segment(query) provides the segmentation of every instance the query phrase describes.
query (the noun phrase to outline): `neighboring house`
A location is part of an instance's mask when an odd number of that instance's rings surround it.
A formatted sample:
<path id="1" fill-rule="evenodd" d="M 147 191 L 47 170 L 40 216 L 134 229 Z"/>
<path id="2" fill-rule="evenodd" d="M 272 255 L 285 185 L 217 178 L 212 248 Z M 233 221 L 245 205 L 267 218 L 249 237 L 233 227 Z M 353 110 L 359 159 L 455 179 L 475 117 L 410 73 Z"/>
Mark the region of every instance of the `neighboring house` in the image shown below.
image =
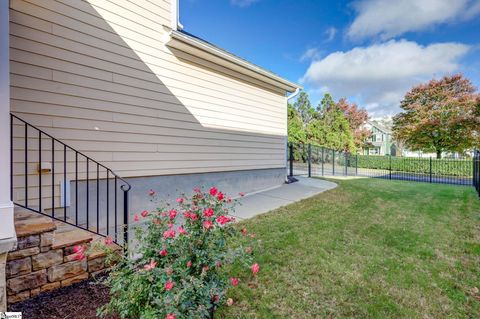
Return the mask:
<path id="1" fill-rule="evenodd" d="M 298 91 L 299 86 L 183 31 L 178 21 L 178 3 L 174 0 L 91 0 L 83 1 L 61 0 L 13 0 L 0 2 L 1 125 L 0 156 L 0 247 L 2 252 L 8 251 L 16 240 L 13 217 L 14 203 L 31 211 L 43 213 L 90 231 L 118 236 L 124 218 L 131 219 L 134 213 L 155 207 L 147 198 L 147 193 L 152 187 L 161 198 L 192 190 L 196 186 L 217 186 L 234 196 L 239 192 L 252 192 L 280 185 L 286 176 L 287 94 Z M 35 286 L 19 289 L 8 287 L 12 302 L 27 298 L 43 290 L 45 285 L 56 286 L 54 266 L 50 265 L 23 276 L 36 276 Z M 21 282 L 20 273 L 12 273 L 7 285 Z M 63 278 L 58 278 L 63 286 L 75 281 Z M 5 253 L 0 255 L 0 267 L 5 268 Z M 1 303 L 0 312 L 5 308 L 5 294 L 1 294 Z M 120 186 L 131 184 L 130 192 Z M 123 200 L 123 194 L 128 194 L 129 202 Z M 13 133 L 12 150 L 9 142 Z M 33 236 L 43 235 L 38 231 Z"/>
<path id="2" fill-rule="evenodd" d="M 368 129 L 371 133 L 371 136 L 367 139 L 367 143 L 369 146 L 364 148 L 362 152 L 365 155 L 389 155 L 396 156 L 396 147 L 392 139 L 392 133 L 390 128 L 383 124 L 373 120 L 365 123 L 363 127 Z"/>

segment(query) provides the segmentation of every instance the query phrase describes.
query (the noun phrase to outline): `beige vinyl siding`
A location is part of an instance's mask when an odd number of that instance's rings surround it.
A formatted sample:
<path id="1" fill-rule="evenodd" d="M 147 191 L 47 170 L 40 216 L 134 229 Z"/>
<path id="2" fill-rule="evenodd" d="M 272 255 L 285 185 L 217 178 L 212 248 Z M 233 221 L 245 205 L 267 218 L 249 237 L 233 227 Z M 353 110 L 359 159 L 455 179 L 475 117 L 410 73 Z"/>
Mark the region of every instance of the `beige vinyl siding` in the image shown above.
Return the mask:
<path id="1" fill-rule="evenodd" d="M 87 0 L 12 0 L 10 13 L 11 73 L 11 108 L 13 113 L 125 177 L 224 171 L 285 167 L 286 107 L 285 92 L 257 79 L 250 78 L 180 51 L 173 52 L 164 45 L 168 30 L 163 26 L 170 26 L 170 2 L 161 0 Z M 15 179 L 22 180 L 23 128 L 16 123 L 14 130 Z M 38 143 L 33 135 L 29 143 L 29 181 L 37 182 L 35 150 Z M 45 145 L 42 161 L 51 161 L 49 145 Z M 69 180 L 74 167 L 73 158 L 69 156 L 67 170 Z M 62 177 L 63 168 L 59 167 L 54 181 L 57 186 Z M 52 176 L 42 178 L 42 184 L 49 185 Z M 60 166 L 61 150 L 56 150 L 55 157 Z M 16 193 L 20 199 L 23 191 L 20 187 Z M 86 178 L 81 170 L 79 179 Z"/>

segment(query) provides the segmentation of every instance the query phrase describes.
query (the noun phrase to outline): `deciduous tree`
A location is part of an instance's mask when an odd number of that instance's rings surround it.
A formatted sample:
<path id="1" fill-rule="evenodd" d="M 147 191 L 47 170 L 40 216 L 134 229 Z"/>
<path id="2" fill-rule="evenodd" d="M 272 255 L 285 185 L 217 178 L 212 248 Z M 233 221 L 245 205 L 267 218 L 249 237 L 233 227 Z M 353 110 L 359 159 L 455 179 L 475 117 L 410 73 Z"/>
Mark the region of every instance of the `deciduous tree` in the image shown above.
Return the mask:
<path id="1" fill-rule="evenodd" d="M 354 143 L 356 148 L 360 149 L 364 147 L 367 139 L 371 134 L 370 130 L 363 127 L 363 125 L 368 119 L 368 112 L 364 109 L 360 108 L 354 103 L 349 103 L 346 98 L 342 98 L 338 101 L 337 105 L 343 113 L 346 119 L 348 120 L 350 128 L 352 131 Z"/>
<path id="2" fill-rule="evenodd" d="M 308 94 L 306 92 L 302 91 L 299 95 L 293 106 L 297 111 L 303 123 L 303 126 L 306 127 L 309 122 L 314 118 L 315 112 L 314 108 L 311 105 Z"/>
<path id="3" fill-rule="evenodd" d="M 418 85 L 406 94 L 400 105 L 403 111 L 395 116 L 393 120 L 393 132 L 396 139 L 404 142 L 411 150 L 432 151 L 436 152 L 438 159 L 444 151 L 461 153 L 479 144 L 479 96 L 471 82 L 460 74 L 451 76 L 446 76 L 439 80 L 434 79 L 425 84 Z"/>
<path id="4" fill-rule="evenodd" d="M 302 119 L 299 114 L 295 107 L 288 103 L 288 141 L 294 143 L 306 143 L 306 133 L 304 129 L 304 125 Z"/>
<path id="5" fill-rule="evenodd" d="M 355 145 L 353 139 L 353 135 L 348 121 L 339 107 L 333 100 L 329 94 L 326 94 L 317 108 L 317 117 L 308 124 L 306 129 L 307 135 L 307 139 L 312 142 L 326 147 L 341 151 L 346 151 L 355 152 Z"/>

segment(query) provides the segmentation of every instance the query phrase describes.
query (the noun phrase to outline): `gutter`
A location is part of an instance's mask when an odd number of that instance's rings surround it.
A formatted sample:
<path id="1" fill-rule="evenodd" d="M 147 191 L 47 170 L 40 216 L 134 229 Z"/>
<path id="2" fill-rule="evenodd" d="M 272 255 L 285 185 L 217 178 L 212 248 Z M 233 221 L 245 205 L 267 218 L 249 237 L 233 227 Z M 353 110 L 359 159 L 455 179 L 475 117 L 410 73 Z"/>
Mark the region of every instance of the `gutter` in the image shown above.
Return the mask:
<path id="1" fill-rule="evenodd" d="M 258 79 L 263 78 L 262 81 L 290 92 L 296 91 L 300 86 L 258 66 L 213 45 L 205 41 L 198 38 L 176 30 L 172 30 L 169 35 L 170 39 L 167 41 L 166 45 L 205 59 L 233 70 Z M 210 57 L 209 59 L 206 55 Z"/>
<path id="2" fill-rule="evenodd" d="M 295 91 L 291 94 L 288 96 L 286 96 L 286 100 L 287 102 L 291 99 L 292 99 L 297 96 L 300 92 L 301 89 L 298 86 Z"/>

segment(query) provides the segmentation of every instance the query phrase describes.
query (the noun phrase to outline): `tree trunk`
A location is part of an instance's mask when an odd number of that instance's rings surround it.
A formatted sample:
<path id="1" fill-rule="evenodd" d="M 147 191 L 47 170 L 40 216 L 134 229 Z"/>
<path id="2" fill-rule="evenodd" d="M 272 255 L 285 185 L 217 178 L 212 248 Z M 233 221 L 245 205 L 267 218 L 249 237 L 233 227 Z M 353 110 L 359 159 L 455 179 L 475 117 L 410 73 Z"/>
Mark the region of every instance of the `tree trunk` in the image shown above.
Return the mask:
<path id="1" fill-rule="evenodd" d="M 442 151 L 440 150 L 436 150 L 436 157 L 437 159 L 441 159 Z"/>

